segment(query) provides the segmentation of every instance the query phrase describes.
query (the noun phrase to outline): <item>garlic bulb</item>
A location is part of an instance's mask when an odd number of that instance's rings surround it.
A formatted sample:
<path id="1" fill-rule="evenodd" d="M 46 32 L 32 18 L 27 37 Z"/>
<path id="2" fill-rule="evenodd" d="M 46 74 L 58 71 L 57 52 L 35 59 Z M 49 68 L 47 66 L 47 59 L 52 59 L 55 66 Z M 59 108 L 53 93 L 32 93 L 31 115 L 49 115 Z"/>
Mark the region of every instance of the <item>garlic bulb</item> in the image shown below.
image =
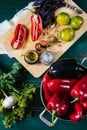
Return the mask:
<path id="1" fill-rule="evenodd" d="M 12 96 L 7 96 L 4 100 L 2 104 L 3 107 L 6 108 L 11 108 L 15 103 L 15 98 Z"/>
<path id="2" fill-rule="evenodd" d="M 50 51 L 46 51 L 42 53 L 40 57 L 41 64 L 42 63 L 46 65 L 49 65 L 53 63 L 54 59 L 54 54 Z"/>

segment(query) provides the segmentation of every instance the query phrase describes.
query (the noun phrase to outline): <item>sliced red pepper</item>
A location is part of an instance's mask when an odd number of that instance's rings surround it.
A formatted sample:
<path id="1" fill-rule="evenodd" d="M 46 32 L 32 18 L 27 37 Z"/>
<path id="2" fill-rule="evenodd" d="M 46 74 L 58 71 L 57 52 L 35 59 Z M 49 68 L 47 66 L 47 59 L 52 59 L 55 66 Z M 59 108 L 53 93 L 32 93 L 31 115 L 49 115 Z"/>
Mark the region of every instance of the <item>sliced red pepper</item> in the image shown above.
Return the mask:
<path id="1" fill-rule="evenodd" d="M 25 26 L 21 24 L 17 24 L 17 25 L 14 32 L 14 36 L 11 42 L 11 45 L 13 49 L 17 49 L 16 50 L 21 48 L 26 38 L 27 34 L 27 30 Z"/>
<path id="2" fill-rule="evenodd" d="M 78 121 L 82 119 L 83 115 L 83 112 L 81 104 L 77 102 L 76 101 L 73 105 L 72 111 L 73 110 L 72 114 L 69 114 L 69 119 L 74 121 Z"/>
<path id="3" fill-rule="evenodd" d="M 56 93 L 65 92 L 70 93 L 70 92 L 72 88 L 75 84 L 77 81 L 76 79 L 69 79 L 65 78 L 67 79 L 63 78 L 56 78 L 58 79 L 53 79 L 48 82 L 47 84 L 48 88 L 51 92 Z"/>
<path id="4" fill-rule="evenodd" d="M 36 15 L 31 16 L 31 35 L 32 41 L 37 41 L 41 34 L 43 29 L 42 24 L 42 19 L 40 15 L 38 14 L 34 14 Z"/>

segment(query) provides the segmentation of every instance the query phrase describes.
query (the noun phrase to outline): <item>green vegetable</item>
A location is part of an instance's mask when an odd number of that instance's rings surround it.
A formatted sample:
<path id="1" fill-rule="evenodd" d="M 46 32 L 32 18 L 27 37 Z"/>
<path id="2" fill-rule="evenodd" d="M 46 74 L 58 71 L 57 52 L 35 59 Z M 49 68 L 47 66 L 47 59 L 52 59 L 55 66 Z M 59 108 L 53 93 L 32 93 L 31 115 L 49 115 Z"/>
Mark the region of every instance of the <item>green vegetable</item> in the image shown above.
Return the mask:
<path id="1" fill-rule="evenodd" d="M 20 121 L 21 120 L 22 120 L 28 116 L 28 117 L 32 117 L 32 109 L 29 107 L 31 107 L 31 103 L 33 102 L 35 91 L 36 93 L 36 89 L 33 84 L 25 84 L 23 83 L 21 87 L 21 94 L 19 95 L 15 95 L 15 92 L 13 92 L 10 94 L 14 96 L 16 101 L 15 107 L 14 109 L 10 108 L 12 109 L 7 109 L 3 108 L 2 104 L 3 100 L 2 98 L 0 101 L 0 113 L 4 115 L 4 118 L 3 123 L 6 129 L 7 128 L 11 128 L 13 125 L 14 124 Z"/>
<path id="2" fill-rule="evenodd" d="M 32 112 L 31 105 L 33 101 L 34 95 L 36 91 L 36 89 L 33 84 L 26 84 L 25 85 L 24 80 L 26 73 L 26 71 L 20 63 L 16 62 L 17 63 L 14 63 L 11 69 L 12 70 L 7 73 L 3 73 L 5 72 L 0 71 L 0 91 L 1 89 L 0 94 L 0 116 L 3 116 L 4 115 L 3 123 L 5 127 L 6 128 L 10 128 L 12 127 L 14 123 L 16 123 L 25 118 L 28 116 L 28 117 L 32 117 Z M 2 96 L 4 95 L 3 92 L 5 91 L 7 95 L 10 95 L 14 97 L 15 98 L 15 102 L 14 107 L 8 107 L 10 108 L 3 106 L 4 97 Z"/>
<path id="3" fill-rule="evenodd" d="M 60 25 L 68 25 L 70 21 L 70 15 L 69 14 L 65 12 L 62 12 L 58 14 L 56 20 L 56 22 Z"/>
<path id="4" fill-rule="evenodd" d="M 75 31 L 71 28 L 69 27 L 67 27 L 63 29 L 60 31 L 60 38 L 62 41 L 69 42 L 74 39 L 75 35 Z"/>
<path id="5" fill-rule="evenodd" d="M 70 26 L 74 29 L 76 30 L 80 29 L 80 28 L 83 24 L 84 23 L 84 19 L 80 16 L 76 16 L 72 17 L 72 18 L 70 22 Z"/>
<path id="6" fill-rule="evenodd" d="M 22 65 L 18 62 L 17 62 L 13 64 L 11 71 L 7 72 L 9 73 L 5 73 L 1 71 L 0 72 L 0 88 L 4 90 L 4 89 L 7 90 L 13 91 L 18 94 L 19 94 L 19 92 L 17 88 L 15 87 L 17 87 L 19 83 L 23 83 L 20 81 L 23 81 L 25 73 L 26 73 L 26 72 Z M 23 76 L 23 77 L 21 76 L 22 74 Z"/>

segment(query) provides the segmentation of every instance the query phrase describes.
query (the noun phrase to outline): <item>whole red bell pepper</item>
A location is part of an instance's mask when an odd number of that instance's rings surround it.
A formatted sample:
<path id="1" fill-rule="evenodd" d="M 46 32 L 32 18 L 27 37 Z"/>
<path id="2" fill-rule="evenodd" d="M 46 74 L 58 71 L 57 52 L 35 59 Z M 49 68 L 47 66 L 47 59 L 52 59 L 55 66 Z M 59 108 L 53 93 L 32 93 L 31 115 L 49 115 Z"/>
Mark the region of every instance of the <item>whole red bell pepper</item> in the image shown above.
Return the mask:
<path id="1" fill-rule="evenodd" d="M 41 34 L 43 29 L 42 23 L 42 19 L 40 15 L 39 14 L 35 14 L 31 16 L 31 35 L 32 41 L 37 41 Z"/>
<path id="2" fill-rule="evenodd" d="M 82 119 L 83 115 L 83 110 L 81 104 L 77 102 L 76 102 L 71 105 L 73 105 L 72 110 L 74 111 L 70 114 L 69 112 L 69 119 L 74 121 L 78 121 Z"/>
<path id="3" fill-rule="evenodd" d="M 42 82 L 42 86 L 44 94 L 44 97 L 47 102 L 52 96 L 54 94 L 50 91 L 49 90 L 47 86 L 47 84 L 52 78 L 49 74 L 45 74 L 43 77 Z"/>
<path id="4" fill-rule="evenodd" d="M 27 34 L 27 30 L 25 26 L 21 24 L 17 24 L 17 25 L 14 32 L 14 36 L 11 42 L 11 45 L 13 49 L 17 49 L 16 50 L 21 48 L 26 38 Z"/>
<path id="5" fill-rule="evenodd" d="M 87 110 L 87 105 L 83 105 L 87 103 L 87 74 L 85 74 L 75 85 L 72 89 L 71 92 L 71 96 L 75 99 L 70 103 L 72 103 L 79 100 L 79 101 Z"/>
<path id="6" fill-rule="evenodd" d="M 75 84 L 77 80 L 75 79 L 68 79 L 60 78 L 56 78 L 58 79 L 53 79 L 48 82 L 47 85 L 49 90 L 54 93 L 65 92 L 70 93 L 70 92 L 72 88 Z"/>
<path id="7" fill-rule="evenodd" d="M 52 114 L 52 122 L 53 124 L 54 118 L 55 114 L 57 116 L 64 116 L 68 110 L 69 106 L 69 103 L 70 99 L 68 95 L 58 94 L 54 94 L 49 100 L 47 104 L 47 108 Z"/>
<path id="8" fill-rule="evenodd" d="M 87 100 L 83 100 L 85 101 L 80 101 L 80 103 L 87 111 Z"/>

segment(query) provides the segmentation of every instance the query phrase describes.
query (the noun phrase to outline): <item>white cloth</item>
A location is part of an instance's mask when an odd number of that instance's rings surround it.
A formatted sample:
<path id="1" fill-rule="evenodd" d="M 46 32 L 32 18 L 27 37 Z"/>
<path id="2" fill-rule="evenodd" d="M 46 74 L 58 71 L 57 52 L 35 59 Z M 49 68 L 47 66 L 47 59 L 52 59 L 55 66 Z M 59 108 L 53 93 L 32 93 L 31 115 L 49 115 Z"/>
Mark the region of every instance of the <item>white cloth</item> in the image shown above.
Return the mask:
<path id="1" fill-rule="evenodd" d="M 20 18 L 28 11 L 23 9 L 27 8 L 31 9 L 32 6 L 34 2 L 30 2 L 27 6 L 16 13 L 13 17 L 13 18 L 8 21 L 9 20 L 5 20 L 1 23 L 0 24 L 0 37 L 5 33 L 7 32 L 5 31 L 8 31 Z M 6 54 L 10 57 L 12 57 L 4 48 L 2 44 L 0 44 L 0 54 Z"/>

